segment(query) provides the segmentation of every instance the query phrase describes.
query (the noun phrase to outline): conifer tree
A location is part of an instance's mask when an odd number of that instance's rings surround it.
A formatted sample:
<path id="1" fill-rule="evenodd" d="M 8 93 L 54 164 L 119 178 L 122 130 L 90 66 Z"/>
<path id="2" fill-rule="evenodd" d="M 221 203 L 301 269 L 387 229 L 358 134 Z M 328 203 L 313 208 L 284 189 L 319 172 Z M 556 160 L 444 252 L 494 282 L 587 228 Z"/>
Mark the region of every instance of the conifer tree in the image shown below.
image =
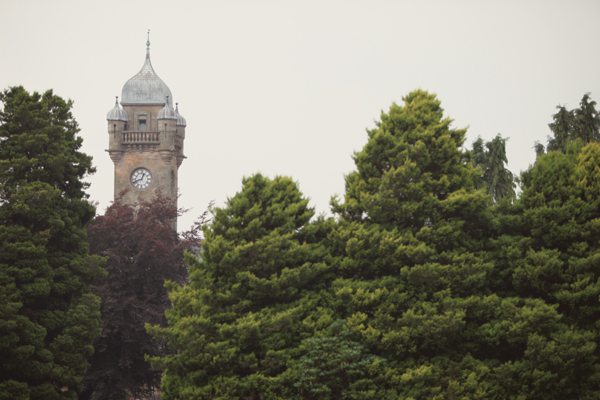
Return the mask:
<path id="1" fill-rule="evenodd" d="M 600 271 L 597 267 L 599 254 L 597 228 L 600 216 L 598 164 L 600 160 L 600 144 L 592 142 L 584 146 L 582 139 L 567 144 L 565 152 L 555 151 L 537 156 L 535 164 L 522 174 L 522 194 L 513 206 L 502 204 L 498 214 L 502 235 L 492 240 L 490 256 L 496 264 L 496 269 L 501 277 L 491 288 L 526 301 L 536 300 L 553 307 L 559 318 L 556 328 L 544 335 L 530 336 L 524 356 L 510 365 L 497 369 L 508 384 L 505 388 L 515 395 L 519 393 L 530 398 L 595 398 L 600 389 L 599 380 L 600 338 L 598 334 L 600 315 Z"/>
<path id="2" fill-rule="evenodd" d="M 293 387 L 289 382 L 288 365 L 298 352 L 303 339 L 312 337 L 316 329 L 324 323 L 319 317 L 318 309 L 323 306 L 328 278 L 327 253 L 321 242 L 325 223 L 310 223 L 313 211 L 293 180 L 283 177 L 269 179 L 258 174 L 243 180 L 242 190 L 227 201 L 226 207 L 214 209 L 214 219 L 206 229 L 201 260 L 188 254 L 190 285 L 182 288 L 170 285 L 170 297 L 174 307 L 167 314 L 169 328 L 152 327 L 151 332 L 165 338 L 173 354 L 153 359 L 153 365 L 164 370 L 162 388 L 165 399 L 193 398 L 198 399 L 244 399 L 290 398 Z"/>
<path id="3" fill-rule="evenodd" d="M 483 139 L 479 138 L 473 143 L 473 164 L 481 170 L 481 178 L 476 180 L 476 188 L 484 188 L 492 197 L 491 201 L 495 203 L 504 197 L 514 201 L 516 197 L 515 189 L 516 185 L 513 174 L 506 167 L 508 160 L 506 154 L 506 143 L 507 139 L 502 138 L 499 133 L 492 141 L 489 141 L 484 144 Z"/>
<path id="4" fill-rule="evenodd" d="M 396 391 L 395 396 L 422 398 L 438 395 L 454 385 L 458 394 L 476 397 L 478 391 L 451 373 L 452 368 L 468 370 L 476 380 L 481 377 L 479 360 L 463 358 L 474 345 L 466 338 L 475 335 L 467 326 L 467 309 L 475 307 L 485 308 L 486 303 L 471 296 L 483 296 L 486 291 L 486 276 L 492 265 L 483 260 L 484 239 L 493 227 L 488 207 L 489 197 L 482 191 L 476 191 L 474 185 L 478 172 L 469 161 L 469 154 L 461 149 L 464 141 L 465 130 L 452 128 L 450 119 L 445 117 L 436 96 L 420 90 L 407 95 L 402 106 L 393 104 L 388 113 L 383 113 L 375 129 L 368 131 L 369 139 L 363 150 L 354 155 L 357 170 L 346 176 L 346 191 L 343 203 L 334 201 L 333 208 L 342 218 L 337 234 L 339 262 L 337 272 L 339 278 L 333 284 L 342 318 L 356 341 L 365 345 L 369 353 L 387 360 L 387 385 Z M 442 360 L 433 368 L 432 359 L 437 355 Z M 407 380 L 403 384 L 399 379 L 401 375 Z"/>
<path id="5" fill-rule="evenodd" d="M 597 235 L 600 218 L 600 175 L 598 168 L 600 161 L 600 143 L 591 143 L 585 146 L 579 141 L 568 145 L 566 153 L 553 152 L 538 158 L 535 164 L 525 175 L 519 211 L 523 220 L 513 232 L 527 239 L 527 251 L 513 273 L 517 292 L 524 296 L 540 297 L 553 304 L 559 304 L 559 311 L 564 314 L 568 322 L 587 329 L 597 329 L 600 318 L 600 306 L 597 295 L 600 295 L 600 270 L 596 267 L 600 251 Z"/>
<path id="6" fill-rule="evenodd" d="M 356 170 L 347 176 L 345 198 L 331 202 L 338 219 L 310 222 L 311 212 L 295 185 L 288 178 L 267 179 L 259 175 L 244 180 L 242 191 L 215 212 L 215 220 L 207 229 L 202 261 L 188 255 L 192 282 L 183 289 L 171 284 L 172 310 L 168 313 L 169 328 L 150 328 L 153 333 L 164 338 L 175 354 L 153 360 L 154 366 L 164 369 L 163 384 L 165 398 L 230 399 L 395 399 L 399 398 L 540 399 L 597 398 L 599 393 L 598 298 L 597 243 L 600 149 L 596 143 L 584 147 L 581 139 L 567 145 L 565 154 L 556 152 L 539 157 L 534 167 L 522 175 L 523 195 L 519 200 L 502 199 L 491 205 L 491 195 L 475 186 L 482 173 L 471 161 L 482 163 L 482 158 L 461 149 L 466 131 L 452 127 L 435 95 L 418 90 L 405 97 L 402 105 L 394 104 L 372 131 L 364 148 L 355 154 Z"/>
<path id="7" fill-rule="evenodd" d="M 548 137 L 548 142 L 546 148 L 537 141 L 535 145 L 536 153 L 539 155 L 544 154 L 545 150 L 566 152 L 567 146 L 578 139 L 585 143 L 596 142 L 600 142 L 600 113 L 596 108 L 596 102 L 590 99 L 590 93 L 586 93 L 580 102 L 579 108 L 569 110 L 564 106 L 557 106 L 558 112 L 552 116 L 553 122 L 548 125 L 553 135 L 552 137 Z"/>
<path id="8" fill-rule="evenodd" d="M 41 95 L 36 92 L 30 94 L 22 87 L 13 87 L 0 93 L 1 108 L 0 113 L 0 357 L 0 399 L 33 399 L 37 400 L 76 399 L 75 391 L 88 365 L 86 359 L 93 353 L 92 340 L 100 331 L 100 300 L 89 293 L 89 284 L 100 272 L 100 259 L 89 256 L 84 225 L 94 216 L 95 208 L 87 201 L 85 175 L 93 172 L 91 157 L 79 151 L 83 140 L 76 135 L 79 129 L 70 111 L 72 104 L 48 91 Z"/>
<path id="9" fill-rule="evenodd" d="M 341 216 L 340 226 L 333 234 L 336 279 L 332 285 L 336 314 L 352 341 L 361 345 L 363 356 L 381 358 L 378 388 L 386 388 L 377 398 L 556 398 L 577 396 L 590 391 L 578 388 L 580 372 L 570 373 L 567 366 L 581 365 L 583 369 L 592 367 L 594 360 L 590 332 L 575 331 L 570 334 L 555 306 L 538 297 L 524 298 L 493 292 L 491 284 L 497 279 L 495 260 L 488 251 L 501 228 L 489 205 L 489 196 L 473 187 L 479 173 L 469 161 L 469 155 L 461 149 L 466 131 L 451 128 L 451 121 L 445 117 L 436 96 L 417 90 L 405 97 L 403 106 L 393 104 L 389 112 L 383 114 L 377 128 L 369 131 L 369 142 L 355 156 L 357 170 L 347 176 L 344 202 L 333 201 L 334 210 Z M 562 373 L 567 378 L 563 381 L 556 380 Z M 373 369 L 362 368 L 365 374 Z"/>

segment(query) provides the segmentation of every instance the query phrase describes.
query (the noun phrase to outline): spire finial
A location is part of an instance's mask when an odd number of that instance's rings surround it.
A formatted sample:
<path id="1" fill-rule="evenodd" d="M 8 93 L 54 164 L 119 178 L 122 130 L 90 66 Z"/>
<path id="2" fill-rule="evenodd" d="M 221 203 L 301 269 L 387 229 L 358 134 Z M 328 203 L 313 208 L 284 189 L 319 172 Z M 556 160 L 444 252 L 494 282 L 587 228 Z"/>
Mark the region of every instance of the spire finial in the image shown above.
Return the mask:
<path id="1" fill-rule="evenodd" d="M 149 37 L 150 31 L 150 29 L 148 29 L 147 36 L 147 44 L 146 42 L 147 49 L 147 53 L 149 53 L 150 43 Z"/>
<path id="2" fill-rule="evenodd" d="M 176 103 L 176 111 L 178 111 L 178 103 Z"/>
<path id="3" fill-rule="evenodd" d="M 116 105 L 118 105 L 118 96 L 116 96 Z"/>

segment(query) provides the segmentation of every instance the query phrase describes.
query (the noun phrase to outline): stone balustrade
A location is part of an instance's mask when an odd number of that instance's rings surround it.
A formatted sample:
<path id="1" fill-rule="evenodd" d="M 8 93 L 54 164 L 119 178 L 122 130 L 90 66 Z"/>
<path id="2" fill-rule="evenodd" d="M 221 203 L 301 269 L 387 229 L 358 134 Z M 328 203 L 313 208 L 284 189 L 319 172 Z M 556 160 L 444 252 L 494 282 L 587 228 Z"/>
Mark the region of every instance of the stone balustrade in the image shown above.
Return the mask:
<path id="1" fill-rule="evenodd" d="M 159 143 L 159 136 L 160 132 L 140 131 L 126 131 L 122 133 L 122 143 L 126 144 L 131 143 Z"/>

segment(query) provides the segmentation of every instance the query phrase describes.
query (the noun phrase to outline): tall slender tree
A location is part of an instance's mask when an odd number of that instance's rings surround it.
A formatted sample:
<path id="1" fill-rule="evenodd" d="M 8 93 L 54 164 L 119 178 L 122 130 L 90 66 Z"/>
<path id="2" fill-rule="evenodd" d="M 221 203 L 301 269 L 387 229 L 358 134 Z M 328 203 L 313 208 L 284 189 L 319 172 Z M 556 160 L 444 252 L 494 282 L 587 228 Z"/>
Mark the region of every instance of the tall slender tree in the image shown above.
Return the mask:
<path id="1" fill-rule="evenodd" d="M 0 100 L 3 106 L 0 110 L 0 310 L 0 399 L 76 399 L 75 391 L 88 365 L 87 358 L 93 351 L 92 340 L 100 331 L 100 299 L 89 293 L 89 284 L 100 272 L 100 258 L 89 256 L 84 226 L 94 215 L 95 209 L 87 200 L 85 175 L 93 172 L 91 157 L 81 152 L 82 139 L 77 136 L 78 126 L 71 113 L 72 101 L 68 102 L 48 91 L 43 94 L 29 93 L 22 87 L 13 87 L 0 93 Z"/>
<path id="2" fill-rule="evenodd" d="M 498 134 L 492 141 L 489 141 L 484 144 L 483 139 L 479 138 L 473 143 L 473 164 L 479 168 L 481 172 L 481 177 L 476 180 L 476 188 L 484 188 L 491 197 L 491 202 L 495 203 L 504 198 L 508 198 L 514 200 L 516 197 L 516 185 L 514 177 L 511 171 L 506 168 L 508 161 L 506 153 L 506 143 L 507 139 Z"/>

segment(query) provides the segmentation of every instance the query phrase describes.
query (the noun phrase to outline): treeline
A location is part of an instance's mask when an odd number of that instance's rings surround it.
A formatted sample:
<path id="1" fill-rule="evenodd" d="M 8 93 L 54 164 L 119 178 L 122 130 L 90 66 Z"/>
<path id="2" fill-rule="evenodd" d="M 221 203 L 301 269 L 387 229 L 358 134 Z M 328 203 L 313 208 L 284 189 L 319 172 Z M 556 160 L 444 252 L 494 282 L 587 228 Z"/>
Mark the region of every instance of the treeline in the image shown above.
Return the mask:
<path id="1" fill-rule="evenodd" d="M 180 212 L 162 196 L 133 208 L 117 201 L 99 218 L 86 196 L 84 176 L 93 172 L 90 157 L 80 152 L 81 142 L 70 104 L 49 92 L 40 95 L 16 86 L 0 94 L 0 304 L 0 400 L 119 399 L 151 393 L 162 372 L 163 399 L 589 399 L 600 398 L 600 251 L 600 118 L 595 103 L 585 94 L 579 108 L 570 111 L 561 106 L 554 116 L 547 145 L 536 144 L 537 162 L 517 178 L 506 168 L 506 140 L 499 135 L 487 143 L 480 138 L 468 147 L 464 130 L 454 128 L 435 95 L 416 90 L 382 114 L 365 147 L 354 155 L 356 170 L 347 175 L 344 197 L 331 199 L 332 218 L 316 215 L 292 178 L 255 175 L 243 179 L 242 190 L 213 212 L 211 223 L 205 225 L 202 252 L 198 253 L 196 228 L 180 237 L 170 230 L 170 221 Z M 186 248 L 189 277 L 181 259 Z"/>
<path id="2" fill-rule="evenodd" d="M 553 123 L 548 155 L 538 146 L 539 155 L 534 165 L 520 176 L 521 192 L 517 199 L 512 174 L 506 169 L 505 140 L 498 136 L 491 142 L 475 141 L 472 152 L 464 150 L 465 130 L 453 128 L 434 95 L 415 90 L 383 114 L 375 129 L 368 131 L 367 145 L 354 155 L 356 170 L 346 176 L 346 190 L 342 199 L 332 199 L 333 218 L 317 217 L 290 177 L 267 178 L 259 174 L 243 179 L 242 190 L 214 211 L 214 219 L 206 228 L 201 259 L 188 255 L 190 285 L 169 284 L 172 309 L 167 312 L 169 328 L 150 327 L 153 334 L 166 340 L 172 354 L 152 359 L 154 366 L 164 370 L 162 387 L 165 399 L 582 399 L 600 398 L 599 338 L 600 318 L 600 146 L 597 142 L 600 122 L 597 112 L 586 94 L 569 125 Z M 554 119 L 562 119 L 563 108 Z"/>

